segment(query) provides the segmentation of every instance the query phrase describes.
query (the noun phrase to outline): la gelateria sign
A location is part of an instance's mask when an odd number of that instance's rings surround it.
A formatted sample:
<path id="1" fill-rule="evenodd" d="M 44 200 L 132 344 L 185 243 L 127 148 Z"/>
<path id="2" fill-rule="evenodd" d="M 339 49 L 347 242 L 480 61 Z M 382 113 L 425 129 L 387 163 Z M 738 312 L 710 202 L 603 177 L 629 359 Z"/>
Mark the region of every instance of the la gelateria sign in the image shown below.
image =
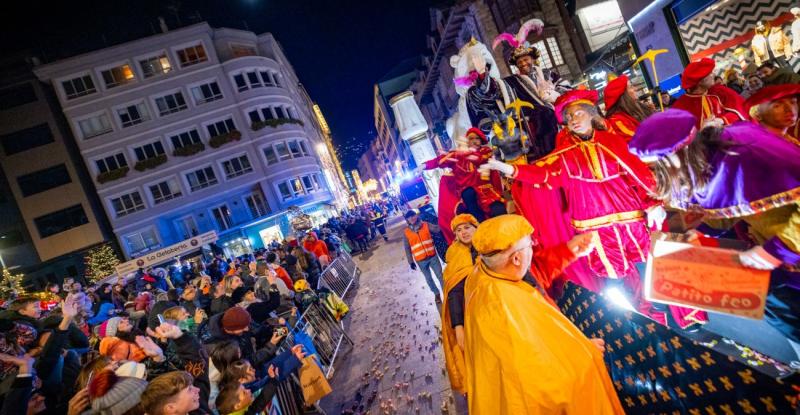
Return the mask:
<path id="1" fill-rule="evenodd" d="M 115 267 L 118 276 L 123 276 L 135 272 L 140 268 L 145 268 L 149 266 L 159 264 L 200 248 L 204 245 L 207 245 L 216 241 L 218 237 L 215 231 L 210 231 L 156 251 L 150 252 L 140 257 L 120 264 Z"/>

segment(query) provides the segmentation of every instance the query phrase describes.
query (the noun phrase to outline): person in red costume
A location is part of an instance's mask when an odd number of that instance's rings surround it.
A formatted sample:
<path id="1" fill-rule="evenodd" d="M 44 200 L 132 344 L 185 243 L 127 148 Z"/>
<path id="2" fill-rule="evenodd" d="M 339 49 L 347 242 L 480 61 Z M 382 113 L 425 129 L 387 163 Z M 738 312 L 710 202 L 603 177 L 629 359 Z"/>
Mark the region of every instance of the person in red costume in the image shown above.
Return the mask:
<path id="1" fill-rule="evenodd" d="M 574 232 L 592 234 L 595 250 L 581 260 L 587 262 L 589 271 L 596 278 L 620 281 L 630 293 L 641 312 L 664 323 L 664 316 L 653 314 L 650 303 L 642 298 L 641 278 L 634 264 L 645 262 L 650 243 L 649 227 L 659 227 L 667 215 L 658 200 L 650 196 L 656 180 L 646 165 L 629 152 L 624 138 L 595 127 L 604 125 L 596 107 L 598 96 L 597 91 L 575 90 L 560 96 L 554 105 L 560 123 L 567 122 L 567 128 L 562 131 L 560 143 L 553 152 L 533 164 L 514 166 L 491 159 L 480 170 L 496 170 L 528 186 L 564 189 L 567 211 Z M 535 199 L 521 202 L 535 205 Z"/>
<path id="2" fill-rule="evenodd" d="M 753 122 L 757 123 L 771 132 L 796 145 L 800 146 L 800 123 L 798 117 L 798 102 L 800 95 L 800 84 L 784 84 L 767 86 L 757 91 L 745 101 L 744 107 Z"/>
<path id="3" fill-rule="evenodd" d="M 499 174 L 495 172 L 482 177 L 477 168 L 491 157 L 493 152 L 491 148 L 485 145 L 487 141 L 486 137 L 482 131 L 473 127 L 468 130 L 466 134 L 469 149 L 452 151 L 425 162 L 423 168 L 429 170 L 436 168 L 451 168 L 457 188 L 456 190 L 459 195 L 466 211 L 471 214 L 480 222 L 489 217 L 494 217 L 506 213 L 502 192 L 502 186 Z"/>
<path id="4" fill-rule="evenodd" d="M 608 131 L 623 137 L 628 141 L 632 138 L 640 122 L 651 115 L 652 111 L 640 103 L 626 75 L 622 75 L 609 81 L 604 91 L 604 100 L 606 111 L 606 122 Z"/>
<path id="5" fill-rule="evenodd" d="M 713 59 L 703 58 L 697 61 L 689 63 L 684 70 L 681 79 L 681 86 L 687 92 L 676 100 L 671 108 L 688 111 L 696 117 L 698 121 L 696 126 L 699 130 L 709 124 L 720 126 L 746 120 L 743 108 L 744 101 L 736 92 L 729 88 L 721 85 L 714 85 L 714 73 L 715 63 Z"/>

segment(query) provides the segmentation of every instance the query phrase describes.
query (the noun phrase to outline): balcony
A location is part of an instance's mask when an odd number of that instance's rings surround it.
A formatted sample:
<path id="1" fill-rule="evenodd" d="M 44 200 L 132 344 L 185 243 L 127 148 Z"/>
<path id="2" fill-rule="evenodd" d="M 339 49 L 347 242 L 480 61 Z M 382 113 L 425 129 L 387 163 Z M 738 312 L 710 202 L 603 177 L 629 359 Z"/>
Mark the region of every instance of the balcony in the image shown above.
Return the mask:
<path id="1" fill-rule="evenodd" d="M 257 131 L 262 129 L 268 126 L 274 128 L 276 128 L 281 125 L 288 124 L 294 124 L 304 126 L 303 121 L 297 119 L 285 118 L 278 118 L 276 119 L 271 119 L 263 121 L 257 121 L 252 123 L 251 127 L 253 131 Z"/>
<path id="2" fill-rule="evenodd" d="M 218 148 L 225 144 L 233 141 L 237 141 L 241 139 L 241 133 L 237 130 L 232 130 L 230 132 L 212 137 L 209 140 L 209 145 L 213 148 Z"/>

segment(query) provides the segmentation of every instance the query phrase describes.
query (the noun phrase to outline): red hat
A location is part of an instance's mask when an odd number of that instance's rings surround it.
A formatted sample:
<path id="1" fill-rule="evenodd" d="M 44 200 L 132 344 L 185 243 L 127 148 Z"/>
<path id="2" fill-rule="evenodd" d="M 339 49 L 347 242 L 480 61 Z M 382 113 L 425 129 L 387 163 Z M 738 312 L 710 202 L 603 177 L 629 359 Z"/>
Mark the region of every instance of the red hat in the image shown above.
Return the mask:
<path id="1" fill-rule="evenodd" d="M 596 105 L 598 98 L 598 92 L 595 90 L 572 90 L 558 97 L 554 104 L 555 112 L 559 123 L 563 124 L 563 113 L 566 108 L 574 104 L 585 104 Z"/>
<path id="2" fill-rule="evenodd" d="M 701 58 L 703 59 L 689 63 L 685 68 L 681 76 L 681 85 L 684 90 L 690 89 L 697 85 L 701 80 L 713 72 L 715 65 L 715 60 L 708 58 Z"/>
<path id="3" fill-rule="evenodd" d="M 248 311 L 241 307 L 233 307 L 225 311 L 221 320 L 221 326 L 225 331 L 230 332 L 242 330 L 248 327 L 251 321 L 251 317 Z"/>
<path id="4" fill-rule="evenodd" d="M 626 92 L 628 86 L 629 80 L 626 75 L 622 75 L 609 81 L 604 91 L 604 101 L 606 110 L 607 110 L 614 106 L 622 95 Z"/>
<path id="5" fill-rule="evenodd" d="M 783 84 L 779 85 L 773 85 L 764 87 L 758 90 L 745 101 L 744 108 L 748 113 L 752 110 L 752 107 L 765 103 L 777 100 L 782 98 L 800 95 L 800 84 Z"/>
<path id="6" fill-rule="evenodd" d="M 482 143 L 486 144 L 487 143 L 487 139 L 485 134 L 479 129 L 475 127 L 472 127 L 466 131 L 465 137 L 467 137 L 471 134 L 476 134 L 481 139 Z"/>

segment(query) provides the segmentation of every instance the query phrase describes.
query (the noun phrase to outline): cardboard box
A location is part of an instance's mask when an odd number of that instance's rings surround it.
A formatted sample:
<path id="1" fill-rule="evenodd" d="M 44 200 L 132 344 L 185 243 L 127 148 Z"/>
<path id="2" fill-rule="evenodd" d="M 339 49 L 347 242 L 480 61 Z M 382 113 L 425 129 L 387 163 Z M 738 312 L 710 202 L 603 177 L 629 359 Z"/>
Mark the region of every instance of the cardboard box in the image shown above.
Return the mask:
<path id="1" fill-rule="evenodd" d="M 770 278 L 770 271 L 760 271 L 741 266 L 738 259 L 738 251 L 727 249 L 698 246 L 683 242 L 663 240 L 655 236 L 651 246 L 651 253 L 647 263 L 645 275 L 645 297 L 649 300 L 735 315 L 755 319 L 763 319 L 765 302 Z"/>

